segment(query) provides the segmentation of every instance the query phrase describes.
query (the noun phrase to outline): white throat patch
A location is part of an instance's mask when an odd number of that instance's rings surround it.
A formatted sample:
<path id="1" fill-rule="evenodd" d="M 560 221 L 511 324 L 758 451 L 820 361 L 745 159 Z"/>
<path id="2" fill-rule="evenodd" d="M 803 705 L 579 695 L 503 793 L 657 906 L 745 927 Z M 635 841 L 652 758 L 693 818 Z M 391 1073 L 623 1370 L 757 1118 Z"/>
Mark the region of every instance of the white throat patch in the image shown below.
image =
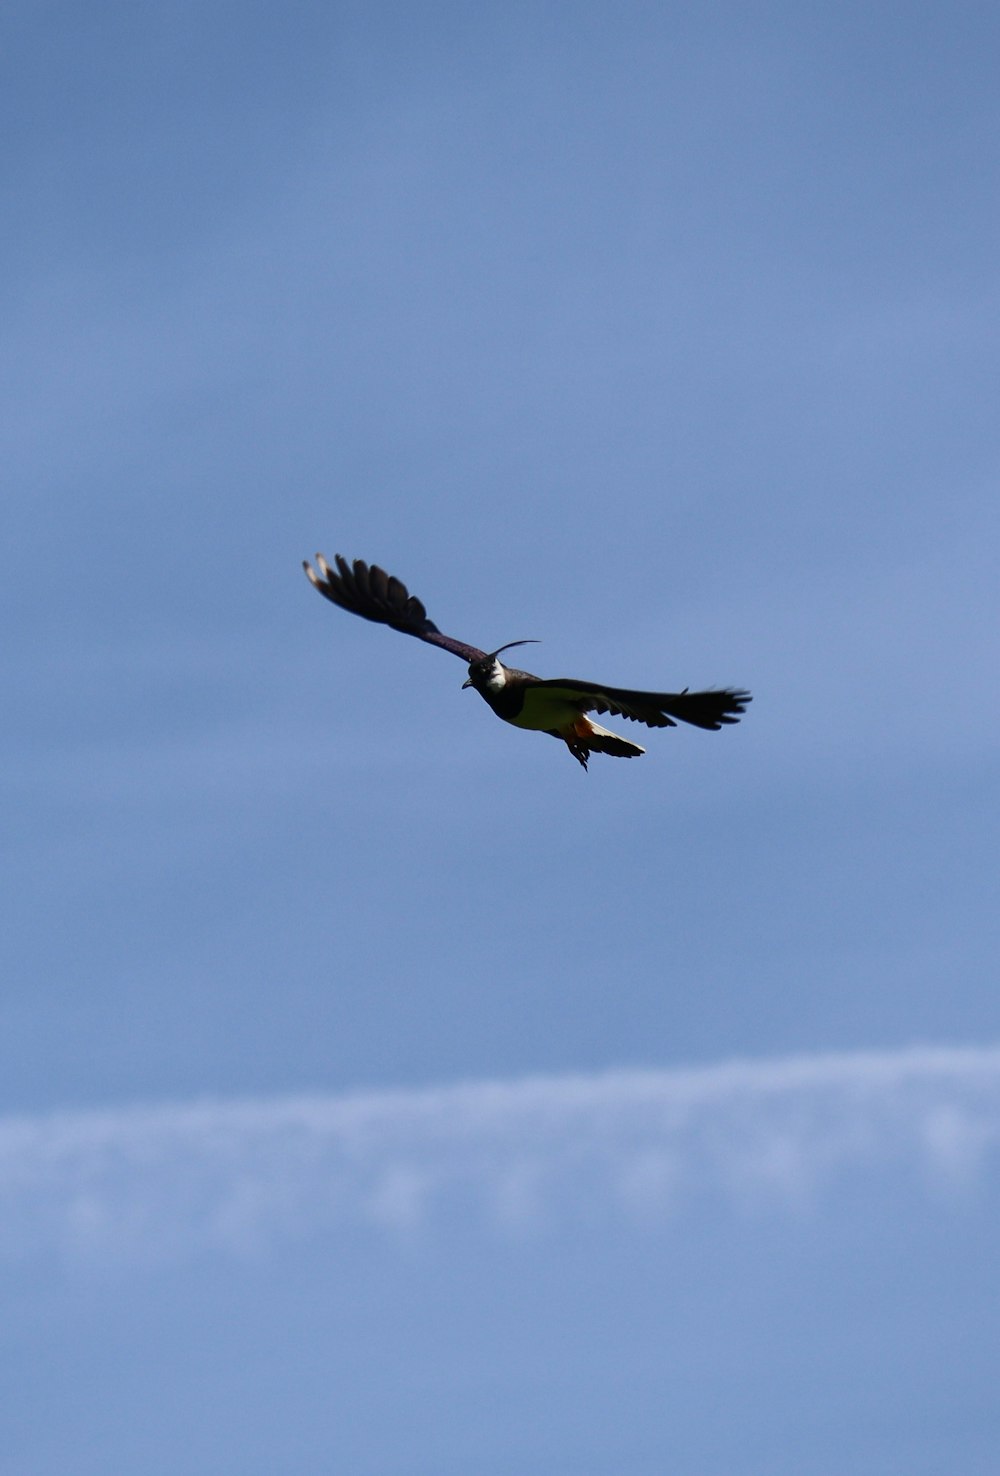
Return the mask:
<path id="1" fill-rule="evenodd" d="M 498 659 L 494 658 L 492 665 L 486 674 L 484 684 L 489 691 L 494 692 L 502 690 L 506 684 L 504 669 Z"/>

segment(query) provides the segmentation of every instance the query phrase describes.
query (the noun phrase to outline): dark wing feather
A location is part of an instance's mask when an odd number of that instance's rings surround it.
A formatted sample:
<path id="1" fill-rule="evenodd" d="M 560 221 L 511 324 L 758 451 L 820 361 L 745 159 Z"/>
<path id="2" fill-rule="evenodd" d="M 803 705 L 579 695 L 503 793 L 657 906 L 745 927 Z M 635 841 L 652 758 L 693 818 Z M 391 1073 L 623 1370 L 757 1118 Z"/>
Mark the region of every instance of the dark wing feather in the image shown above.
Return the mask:
<path id="1" fill-rule="evenodd" d="M 443 634 L 428 617 L 423 602 L 410 594 L 402 582 L 379 567 L 357 560 L 350 564 L 339 554 L 335 555 L 336 570 L 329 565 L 323 555 L 317 554 L 318 574 L 307 561 L 302 565 L 310 581 L 317 590 L 334 604 L 364 618 L 416 637 L 450 652 L 468 663 L 482 659 L 487 653 Z"/>
<path id="2" fill-rule="evenodd" d="M 718 730 L 724 725 L 736 723 L 752 699 L 750 693 L 739 689 L 729 689 L 674 693 L 647 693 L 564 679 L 537 681 L 539 688 L 560 689 L 571 699 L 578 701 L 578 711 L 583 712 L 609 713 L 639 722 L 654 728 L 673 726 L 679 721 L 709 730 Z"/>

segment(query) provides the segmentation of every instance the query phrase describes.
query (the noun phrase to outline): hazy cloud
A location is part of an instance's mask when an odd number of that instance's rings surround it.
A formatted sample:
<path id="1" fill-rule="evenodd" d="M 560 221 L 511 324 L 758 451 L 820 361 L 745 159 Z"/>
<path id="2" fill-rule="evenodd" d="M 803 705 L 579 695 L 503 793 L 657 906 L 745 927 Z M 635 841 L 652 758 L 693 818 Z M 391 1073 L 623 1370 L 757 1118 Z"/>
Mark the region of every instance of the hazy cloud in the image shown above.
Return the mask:
<path id="1" fill-rule="evenodd" d="M 465 1084 L 433 1089 L 145 1107 L 0 1119 L 0 1250 L 9 1257 L 58 1253 L 72 1257 L 188 1255 L 212 1247 L 246 1253 L 289 1238 L 328 1235 L 348 1225 L 391 1234 L 429 1233 L 459 1216 L 503 1233 L 535 1233 L 569 1215 L 654 1223 L 691 1213 L 707 1200 L 736 1212 L 816 1205 L 850 1175 L 879 1178 L 889 1170 L 938 1195 L 973 1191 L 1000 1142 L 1000 1049 L 911 1048 L 892 1052 L 815 1056 L 667 1071 L 629 1071 Z"/>

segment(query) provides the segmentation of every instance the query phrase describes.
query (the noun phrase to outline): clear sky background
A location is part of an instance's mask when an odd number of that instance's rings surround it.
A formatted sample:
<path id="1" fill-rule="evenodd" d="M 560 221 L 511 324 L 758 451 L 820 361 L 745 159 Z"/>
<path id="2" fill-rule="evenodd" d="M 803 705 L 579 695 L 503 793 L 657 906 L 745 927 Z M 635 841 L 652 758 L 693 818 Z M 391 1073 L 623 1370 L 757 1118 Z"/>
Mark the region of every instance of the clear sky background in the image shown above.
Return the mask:
<path id="1" fill-rule="evenodd" d="M 689 1476 L 995 1475 L 1000 1441 L 997 1145 L 1000 1141 L 997 626 L 1000 25 L 994 5 L 206 4 L 11 5 L 3 21 L 2 317 L 4 914 L 0 1008 L 0 1438 L 14 1476 L 104 1472 L 398 1476 Z M 756 701 L 736 729 L 649 733 L 645 758 L 578 765 L 554 741 L 498 724 L 451 657 L 335 611 L 308 588 L 299 563 L 319 549 L 378 562 L 404 579 L 443 630 L 486 648 L 530 635 L 532 670 L 644 687 L 747 685 Z"/>

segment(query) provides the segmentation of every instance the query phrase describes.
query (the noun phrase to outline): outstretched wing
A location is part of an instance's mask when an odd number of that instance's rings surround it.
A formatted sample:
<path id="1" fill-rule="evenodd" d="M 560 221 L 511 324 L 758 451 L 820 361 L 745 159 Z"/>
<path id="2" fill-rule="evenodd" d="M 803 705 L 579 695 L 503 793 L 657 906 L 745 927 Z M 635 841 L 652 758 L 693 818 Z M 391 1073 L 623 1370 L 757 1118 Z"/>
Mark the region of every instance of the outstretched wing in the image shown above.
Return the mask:
<path id="1" fill-rule="evenodd" d="M 526 691 L 526 702 L 535 691 L 548 693 L 576 706 L 579 712 L 609 713 L 642 723 L 653 728 L 675 726 L 678 721 L 709 730 L 718 730 L 724 725 L 737 723 L 752 699 L 750 693 L 739 689 L 731 689 L 659 694 L 627 690 L 568 680 L 540 680 Z"/>
<path id="2" fill-rule="evenodd" d="M 335 555 L 336 569 L 331 568 L 322 554 L 317 554 L 318 574 L 306 560 L 303 564 L 306 575 L 317 590 L 335 605 L 374 622 L 383 623 L 400 632 L 411 635 L 450 652 L 468 663 L 482 659 L 486 652 L 443 634 L 428 617 L 423 602 L 410 594 L 403 583 L 377 566 L 370 566 L 361 560 L 355 560 L 351 566 L 340 554 Z"/>

